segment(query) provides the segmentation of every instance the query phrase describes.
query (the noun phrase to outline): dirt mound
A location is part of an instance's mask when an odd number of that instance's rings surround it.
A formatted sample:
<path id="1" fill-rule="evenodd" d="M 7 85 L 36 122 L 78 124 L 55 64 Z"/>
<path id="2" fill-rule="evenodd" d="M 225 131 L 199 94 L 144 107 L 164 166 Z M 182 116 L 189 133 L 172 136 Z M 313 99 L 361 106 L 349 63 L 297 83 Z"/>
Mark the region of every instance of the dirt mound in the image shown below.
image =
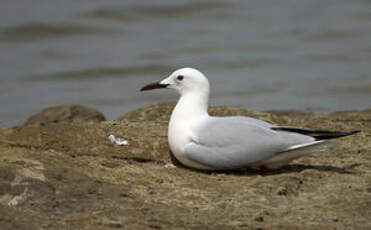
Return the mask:
<path id="1" fill-rule="evenodd" d="M 261 113 L 223 106 L 210 108 L 210 113 L 218 116 L 235 115 L 248 115 L 279 124 L 317 129 L 342 130 L 362 130 L 360 134 L 339 139 L 342 145 L 332 151 L 299 159 L 281 169 L 260 174 L 242 170 L 216 173 L 199 172 L 176 166 L 171 163 L 167 139 L 167 123 L 174 104 L 157 104 L 130 112 L 119 119 L 108 122 L 46 122 L 42 125 L 16 126 L 0 130 L 0 229 L 105 229 L 112 228 L 135 229 L 255 229 L 259 228 L 306 229 L 371 229 L 371 113 L 367 111 L 339 112 L 322 116 L 295 111 Z M 107 139 L 110 134 L 129 140 L 129 146 L 116 146 Z"/>

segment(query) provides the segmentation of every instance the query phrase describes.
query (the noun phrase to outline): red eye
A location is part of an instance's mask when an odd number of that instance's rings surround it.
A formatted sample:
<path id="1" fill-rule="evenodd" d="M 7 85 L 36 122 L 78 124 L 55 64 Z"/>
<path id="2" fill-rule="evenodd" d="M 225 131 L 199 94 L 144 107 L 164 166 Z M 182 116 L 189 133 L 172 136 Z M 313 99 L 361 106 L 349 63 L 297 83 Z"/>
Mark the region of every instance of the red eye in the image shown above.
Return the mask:
<path id="1" fill-rule="evenodd" d="M 177 80 L 181 81 L 185 78 L 184 77 L 183 75 L 179 75 L 178 77 L 177 75 Z"/>

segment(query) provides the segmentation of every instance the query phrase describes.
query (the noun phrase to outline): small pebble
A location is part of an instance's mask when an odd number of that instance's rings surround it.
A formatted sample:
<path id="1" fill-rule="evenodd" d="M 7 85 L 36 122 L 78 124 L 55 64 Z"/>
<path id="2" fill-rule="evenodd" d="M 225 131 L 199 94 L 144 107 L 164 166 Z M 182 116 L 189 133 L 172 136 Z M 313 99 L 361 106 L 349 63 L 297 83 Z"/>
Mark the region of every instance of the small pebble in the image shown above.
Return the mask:
<path id="1" fill-rule="evenodd" d="M 262 216 L 258 216 L 253 219 L 258 222 L 263 222 L 264 221 L 264 217 Z"/>
<path id="2" fill-rule="evenodd" d="M 112 220 L 105 218 L 103 219 L 102 220 L 102 225 L 107 227 L 116 228 L 120 228 L 124 226 L 123 222 L 119 221 Z"/>
<path id="3" fill-rule="evenodd" d="M 277 194 L 278 195 L 284 196 L 288 195 L 288 192 L 286 188 L 281 187 L 281 188 L 278 189 Z"/>
<path id="4" fill-rule="evenodd" d="M 162 167 L 170 169 L 172 168 L 176 168 L 177 167 L 173 164 L 169 162 L 170 163 L 167 163 Z"/>

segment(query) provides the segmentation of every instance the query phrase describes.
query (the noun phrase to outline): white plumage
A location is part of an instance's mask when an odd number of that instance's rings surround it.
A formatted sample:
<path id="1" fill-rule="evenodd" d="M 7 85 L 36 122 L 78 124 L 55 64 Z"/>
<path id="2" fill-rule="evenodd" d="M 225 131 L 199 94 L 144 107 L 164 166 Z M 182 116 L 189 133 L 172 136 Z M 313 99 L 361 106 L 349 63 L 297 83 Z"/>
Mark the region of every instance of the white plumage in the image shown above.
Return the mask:
<path id="1" fill-rule="evenodd" d="M 335 142 L 326 140 L 331 138 L 349 135 L 356 132 L 341 132 L 313 131 L 287 127 L 280 127 L 254 118 L 238 116 L 230 117 L 212 117 L 207 112 L 210 88 L 208 79 L 198 70 L 190 68 L 183 68 L 174 72 L 167 78 L 159 82 L 153 83 L 143 87 L 141 91 L 159 88 L 168 88 L 175 89 L 181 96 L 171 115 L 168 131 L 168 137 L 169 145 L 175 157 L 185 165 L 194 168 L 208 170 L 216 170 L 263 166 L 269 168 L 276 168 L 286 164 L 292 160 L 315 151 L 321 151 L 333 146 Z"/>

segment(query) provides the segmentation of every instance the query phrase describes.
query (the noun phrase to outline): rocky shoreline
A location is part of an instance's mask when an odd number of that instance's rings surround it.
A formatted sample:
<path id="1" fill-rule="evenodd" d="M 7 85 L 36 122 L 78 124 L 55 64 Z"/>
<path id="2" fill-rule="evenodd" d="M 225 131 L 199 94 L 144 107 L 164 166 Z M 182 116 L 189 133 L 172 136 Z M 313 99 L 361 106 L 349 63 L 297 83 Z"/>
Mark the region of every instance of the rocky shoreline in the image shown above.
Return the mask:
<path id="1" fill-rule="evenodd" d="M 162 103 L 134 110 L 113 121 L 106 121 L 99 112 L 86 108 L 68 106 L 56 109 L 52 109 L 35 116 L 23 125 L 0 129 L 0 229 L 108 229 L 112 228 L 133 229 L 330 229 L 371 229 L 371 110 L 337 112 L 327 115 L 317 115 L 300 111 L 251 112 L 244 109 L 221 106 L 210 108 L 210 113 L 217 116 L 247 115 L 278 124 L 328 130 L 362 130 L 359 134 L 339 139 L 342 145 L 334 150 L 302 158 L 281 169 L 259 174 L 248 171 L 235 171 L 207 173 L 190 170 L 173 164 L 167 143 L 167 125 L 174 103 Z M 129 141 L 129 146 L 118 146 L 107 140 L 110 133 Z"/>

